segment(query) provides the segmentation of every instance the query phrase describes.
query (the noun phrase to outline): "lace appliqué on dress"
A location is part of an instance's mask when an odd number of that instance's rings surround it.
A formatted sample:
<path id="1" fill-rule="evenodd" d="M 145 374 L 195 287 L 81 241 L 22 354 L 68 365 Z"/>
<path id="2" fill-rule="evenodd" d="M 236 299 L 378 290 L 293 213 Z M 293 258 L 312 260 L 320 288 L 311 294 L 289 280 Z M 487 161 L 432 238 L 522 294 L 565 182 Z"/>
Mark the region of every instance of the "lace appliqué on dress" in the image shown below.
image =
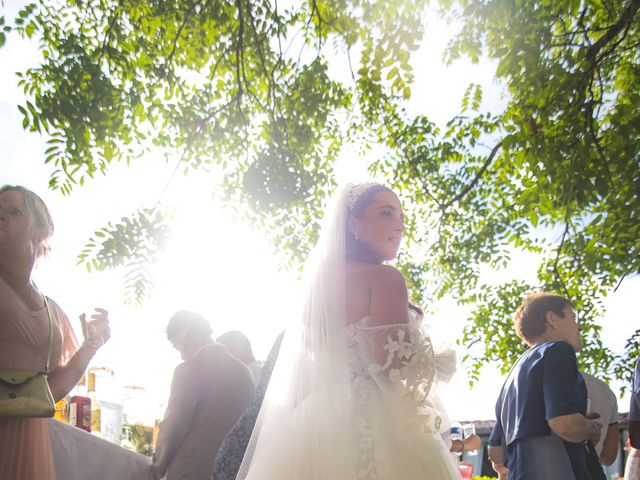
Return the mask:
<path id="1" fill-rule="evenodd" d="M 381 415 L 385 415 L 398 426 L 402 426 L 409 442 L 412 435 L 437 434 L 441 423 L 441 418 L 430 402 L 429 395 L 436 372 L 433 350 L 430 340 L 421 332 L 416 317 L 410 317 L 409 323 L 375 327 L 368 327 L 368 317 L 348 327 L 348 341 L 351 377 L 351 389 L 354 400 L 359 461 L 358 479 L 385 478 L 389 469 L 389 461 L 386 457 L 387 449 L 376 447 L 376 424 Z"/>

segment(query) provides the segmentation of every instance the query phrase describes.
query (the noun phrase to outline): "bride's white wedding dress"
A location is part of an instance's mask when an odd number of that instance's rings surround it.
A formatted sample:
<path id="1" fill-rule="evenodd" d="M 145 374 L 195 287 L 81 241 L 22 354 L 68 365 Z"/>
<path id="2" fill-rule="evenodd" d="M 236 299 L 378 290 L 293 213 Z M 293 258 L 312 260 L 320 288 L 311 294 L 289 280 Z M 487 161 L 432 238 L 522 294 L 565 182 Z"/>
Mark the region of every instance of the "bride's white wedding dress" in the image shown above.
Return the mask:
<path id="1" fill-rule="evenodd" d="M 430 340 L 421 332 L 418 318 L 413 310 L 409 310 L 409 323 L 374 327 L 370 326 L 368 316 L 348 327 L 348 342 L 354 415 L 357 426 L 355 430 L 358 449 L 357 476 L 352 478 L 373 479 L 444 479 L 459 478 L 459 473 L 441 437 L 441 430 L 446 429 L 432 389 L 436 374 L 435 358 Z"/>
<path id="2" fill-rule="evenodd" d="M 460 479 L 459 473 L 440 433 L 446 429 L 432 387 L 437 372 L 431 341 L 421 332 L 417 316 L 410 310 L 409 323 L 375 327 L 370 327 L 368 316 L 346 328 L 349 386 L 348 391 L 341 391 L 339 381 L 331 388 L 317 390 L 302 399 L 283 419 L 276 433 L 266 430 L 250 468 L 237 477 L 261 480 L 439 480 Z M 328 416 L 328 408 L 337 413 Z"/>

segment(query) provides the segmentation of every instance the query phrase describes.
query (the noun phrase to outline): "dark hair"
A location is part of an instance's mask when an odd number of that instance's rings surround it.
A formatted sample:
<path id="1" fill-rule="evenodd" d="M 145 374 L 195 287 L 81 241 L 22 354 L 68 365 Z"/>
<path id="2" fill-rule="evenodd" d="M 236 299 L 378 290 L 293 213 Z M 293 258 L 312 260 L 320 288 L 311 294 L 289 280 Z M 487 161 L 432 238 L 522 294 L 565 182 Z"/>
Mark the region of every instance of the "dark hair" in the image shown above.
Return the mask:
<path id="1" fill-rule="evenodd" d="M 415 312 L 418 316 L 420 322 L 423 320 L 424 316 L 424 311 L 418 306 L 410 302 L 409 303 L 409 308 Z"/>
<path id="2" fill-rule="evenodd" d="M 542 291 L 538 291 L 528 295 L 516 311 L 514 321 L 515 328 L 517 336 L 523 340 L 528 345 L 532 345 L 536 339 L 543 335 L 547 328 L 546 319 L 546 313 L 550 311 L 560 316 L 564 317 L 563 309 L 567 307 L 574 308 L 574 305 L 567 299 L 558 295 Z"/>
<path id="3" fill-rule="evenodd" d="M 166 329 L 167 338 L 171 340 L 181 333 L 188 332 L 196 336 L 206 338 L 210 338 L 212 331 L 208 322 L 205 317 L 198 313 L 182 310 L 176 312 L 170 319 Z"/>
<path id="4" fill-rule="evenodd" d="M 377 263 L 377 256 L 368 245 L 356 238 L 348 227 L 345 232 L 345 242 L 346 260 L 353 260 L 368 263 Z M 376 194 L 385 191 L 393 193 L 393 191 L 384 185 L 377 184 L 373 184 L 365 190 L 356 198 L 354 203 L 349 210 L 349 213 L 346 220 L 348 223 L 350 215 L 356 218 L 362 218 L 365 209 L 372 201 Z"/>

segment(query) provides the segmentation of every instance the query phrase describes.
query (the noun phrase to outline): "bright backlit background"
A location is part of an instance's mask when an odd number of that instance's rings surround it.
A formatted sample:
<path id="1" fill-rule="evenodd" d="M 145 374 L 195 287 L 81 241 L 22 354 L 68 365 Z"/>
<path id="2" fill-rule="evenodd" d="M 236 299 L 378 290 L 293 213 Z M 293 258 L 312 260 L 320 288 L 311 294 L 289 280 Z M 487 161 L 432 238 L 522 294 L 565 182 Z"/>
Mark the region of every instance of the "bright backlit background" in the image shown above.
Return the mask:
<path id="1" fill-rule="evenodd" d="M 36 268 L 35 279 L 40 288 L 59 303 L 68 314 L 79 336 L 78 315 L 99 306 L 109 309 L 112 326 L 112 339 L 96 356 L 92 365 L 112 367 L 119 385 L 136 385 L 145 387 L 149 418 L 160 416 L 166 401 L 173 369 L 181 359 L 165 339 L 164 329 L 171 314 L 180 308 L 201 312 L 210 320 L 215 336 L 229 329 L 241 329 L 251 338 L 257 358 L 264 359 L 273 341 L 289 319 L 297 315 L 298 282 L 292 272 L 280 272 L 271 248 L 263 234 L 234 220 L 222 206 L 211 199 L 216 182 L 215 176 L 200 173 L 186 177 L 180 174 L 172 176 L 175 160 L 167 164 L 161 158 L 147 158 L 128 167 L 116 166 L 107 178 L 98 177 L 67 197 L 46 188 L 52 167 L 43 164 L 44 140 L 37 135 L 23 131 L 17 105 L 24 101 L 14 73 L 35 65 L 40 58 L 36 46 L 11 35 L 0 53 L 0 166 L 0 184 L 22 184 L 40 194 L 50 207 L 56 225 L 53 254 Z M 152 295 L 140 309 L 122 305 L 123 272 L 111 271 L 88 274 L 84 268 L 76 265 L 76 257 L 94 230 L 133 212 L 140 205 L 153 206 L 162 194 L 163 203 L 176 207 L 173 239 L 165 256 L 152 270 L 156 284 Z M 429 22 L 423 48 L 415 56 L 416 80 L 409 108 L 414 113 L 424 113 L 441 126 L 458 111 L 463 92 L 470 81 L 483 85 L 489 108 L 500 103 L 499 87 L 492 83 L 493 65 L 487 62 L 474 66 L 463 60 L 445 68 L 440 62 L 441 53 L 451 32 L 445 23 Z M 450 417 L 464 420 L 493 418 L 493 407 L 502 378 L 496 368 L 485 368 L 480 384 L 469 390 L 465 372 L 461 369 L 442 394 Z M 632 295 L 638 292 L 640 281 L 637 277 L 624 282 L 608 300 L 602 335 L 606 344 L 617 351 L 622 351 L 624 341 L 638 325 L 638 317 L 631 305 Z M 436 313 L 428 319 L 431 334 L 435 341 L 453 344 L 461 334 L 467 311 L 446 300 L 436 305 Z M 517 274 L 519 278 L 534 280 L 536 266 L 532 257 L 515 257 L 506 272 L 486 272 L 487 279 L 504 280 Z M 366 180 L 365 163 L 350 151 L 345 151 L 337 172 L 341 182 Z M 21 2 L 9 2 L 4 12 L 11 18 Z M 620 411 L 627 411 L 629 402 L 626 398 L 620 405 Z"/>

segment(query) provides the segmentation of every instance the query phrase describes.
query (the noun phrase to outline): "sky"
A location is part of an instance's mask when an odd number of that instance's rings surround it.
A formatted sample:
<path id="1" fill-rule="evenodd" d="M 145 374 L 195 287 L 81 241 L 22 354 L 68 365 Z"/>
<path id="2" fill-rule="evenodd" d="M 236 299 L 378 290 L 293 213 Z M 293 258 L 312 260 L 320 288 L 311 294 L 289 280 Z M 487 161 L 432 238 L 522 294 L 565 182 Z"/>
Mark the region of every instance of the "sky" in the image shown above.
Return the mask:
<path id="1" fill-rule="evenodd" d="M 167 399 L 172 372 L 181 359 L 166 340 L 164 330 L 168 320 L 175 310 L 186 309 L 201 312 L 208 318 L 216 335 L 235 328 L 248 334 L 258 358 L 265 358 L 275 337 L 297 313 L 298 283 L 294 273 L 280 271 L 269 243 L 260 232 L 231 218 L 222 205 L 210 199 L 217 180 L 214 175 L 171 175 L 176 162 L 150 156 L 128 167 L 118 166 L 110 170 L 108 177 L 97 177 L 67 197 L 46 187 L 53 167 L 43 164 L 45 140 L 35 133 L 24 132 L 17 105 L 25 101 L 14 74 L 36 64 L 40 58 L 36 46 L 11 34 L 0 52 L 0 184 L 22 184 L 40 194 L 51 209 L 56 229 L 53 241 L 54 253 L 38 265 L 33 277 L 41 289 L 60 304 L 68 314 L 77 333 L 81 337 L 78 316 L 98 306 L 109 309 L 113 336 L 94 358 L 92 366 L 107 366 L 115 371 L 115 386 L 143 386 L 141 420 L 148 422 L 160 416 Z M 152 296 L 140 307 L 123 306 L 123 271 L 110 271 L 88 274 L 75 258 L 94 230 L 133 212 L 140 206 L 152 207 L 162 194 L 163 203 L 175 207 L 174 234 L 164 257 L 152 268 L 155 284 Z M 495 108 L 501 104 L 501 87 L 492 81 L 494 65 L 486 61 L 477 66 L 461 60 L 446 68 L 440 61 L 442 51 L 451 33 L 447 24 L 433 20 L 427 22 L 427 34 L 422 47 L 415 55 L 415 81 L 408 109 L 413 113 L 424 113 L 441 126 L 457 112 L 469 79 L 484 86 L 486 108 Z M 454 378 L 441 392 L 450 417 L 459 420 L 493 419 L 493 407 L 502 379 L 496 367 L 483 369 L 481 382 L 470 390 L 462 365 Z M 602 340 L 615 351 L 622 352 L 624 341 L 639 324 L 631 300 L 640 286 L 638 277 L 625 281 L 607 301 L 607 313 L 603 321 Z M 434 314 L 427 320 L 434 343 L 454 346 L 462 331 L 468 311 L 447 298 L 433 307 Z M 484 271 L 484 280 L 503 281 L 514 277 L 534 281 L 536 266 L 534 257 L 516 254 L 506 271 Z M 340 182 L 367 180 L 365 163 L 356 152 L 346 149 L 336 172 Z M 6 11 L 10 17 L 21 1 L 9 0 Z M 626 411 L 627 400 L 621 402 L 620 411 Z M 341 68 L 339 59 L 332 68 Z"/>

